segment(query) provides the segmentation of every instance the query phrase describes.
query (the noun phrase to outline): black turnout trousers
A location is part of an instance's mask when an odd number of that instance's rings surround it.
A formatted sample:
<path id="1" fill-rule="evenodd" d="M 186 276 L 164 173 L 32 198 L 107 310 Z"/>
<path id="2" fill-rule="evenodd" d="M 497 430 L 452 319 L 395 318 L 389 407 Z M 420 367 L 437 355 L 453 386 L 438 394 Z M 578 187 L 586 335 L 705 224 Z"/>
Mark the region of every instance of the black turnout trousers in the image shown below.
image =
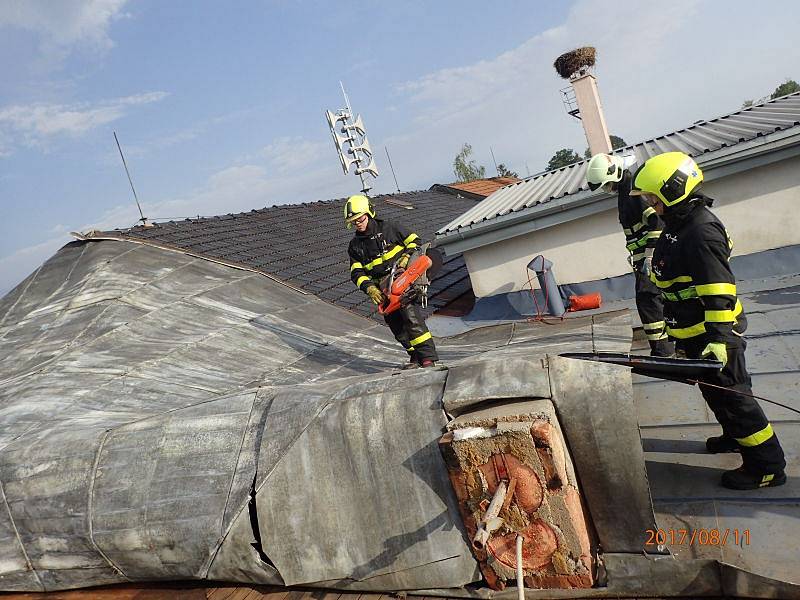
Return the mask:
<path id="1" fill-rule="evenodd" d="M 408 352 L 412 361 L 420 363 L 424 360 L 438 361 L 438 357 L 434 342 L 425 322 L 419 304 L 413 303 L 390 314 L 384 316 L 384 320 L 391 330 L 396 339 Z"/>
<path id="2" fill-rule="evenodd" d="M 742 337 L 726 344 L 728 360 L 726 366 L 721 370 L 701 379 L 708 383 L 729 388 L 725 390 L 701 385 L 700 390 L 706 402 L 720 424 L 726 436 L 740 440 L 764 430 L 769 423 L 761 407 L 755 399 L 741 393 L 752 394 L 751 379 L 746 369 L 745 356 L 746 342 Z M 740 441 L 740 449 L 745 469 L 756 474 L 775 473 L 783 470 L 786 464 L 784 454 L 775 433 L 769 439 L 754 445 L 743 445 Z M 701 358 L 700 354 L 707 343 L 704 335 L 698 338 L 679 340 L 676 346 L 686 352 L 687 358 Z"/>

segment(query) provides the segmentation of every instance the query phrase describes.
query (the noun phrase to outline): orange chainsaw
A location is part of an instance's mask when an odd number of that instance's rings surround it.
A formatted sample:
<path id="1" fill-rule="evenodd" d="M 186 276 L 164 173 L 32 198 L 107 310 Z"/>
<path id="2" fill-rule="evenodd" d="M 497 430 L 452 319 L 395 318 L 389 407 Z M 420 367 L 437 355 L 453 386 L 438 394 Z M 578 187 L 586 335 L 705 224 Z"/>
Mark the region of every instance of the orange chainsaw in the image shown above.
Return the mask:
<path id="1" fill-rule="evenodd" d="M 429 244 L 425 244 L 420 250 L 420 254 L 414 253 L 406 269 L 398 273 L 397 264 L 393 265 L 391 272 L 381 283 L 381 289 L 387 299 L 377 307 L 380 315 L 388 315 L 420 299 L 423 307 L 427 307 L 427 293 L 430 282 L 429 276 L 441 266 L 441 257 L 438 251 L 429 248 Z"/>

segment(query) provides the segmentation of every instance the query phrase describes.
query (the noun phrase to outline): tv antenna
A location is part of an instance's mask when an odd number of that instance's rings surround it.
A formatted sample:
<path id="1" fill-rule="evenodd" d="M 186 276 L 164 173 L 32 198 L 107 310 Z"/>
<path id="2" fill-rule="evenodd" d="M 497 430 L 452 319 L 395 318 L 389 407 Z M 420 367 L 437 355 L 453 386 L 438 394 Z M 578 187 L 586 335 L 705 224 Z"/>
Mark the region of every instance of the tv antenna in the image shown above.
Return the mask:
<path id="1" fill-rule="evenodd" d="M 362 191 L 366 196 L 371 188 L 365 175 L 377 178 L 378 170 L 374 160 L 372 149 L 367 138 L 363 122 L 359 114 L 353 121 L 353 113 L 346 93 L 341 80 L 340 85 L 345 101 L 345 108 L 341 109 L 336 113 L 326 110 L 326 117 L 343 170 L 344 174 L 347 175 L 352 164 L 356 167 L 354 171 L 360 178 L 362 186 Z"/>
<path id="2" fill-rule="evenodd" d="M 115 131 L 114 130 L 113 135 L 120 154 L 125 171 L 138 209 L 141 217 L 139 220 L 144 227 L 152 227 L 152 223 L 150 223 L 144 215 L 130 175 L 128 167 Z"/>

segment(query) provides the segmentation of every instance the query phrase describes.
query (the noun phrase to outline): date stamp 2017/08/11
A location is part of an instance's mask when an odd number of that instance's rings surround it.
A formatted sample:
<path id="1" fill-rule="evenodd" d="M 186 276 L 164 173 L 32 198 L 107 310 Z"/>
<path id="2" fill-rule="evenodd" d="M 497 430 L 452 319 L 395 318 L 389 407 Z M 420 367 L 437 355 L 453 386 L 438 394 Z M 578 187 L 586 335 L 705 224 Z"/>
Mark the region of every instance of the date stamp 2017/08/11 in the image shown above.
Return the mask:
<path id="1" fill-rule="evenodd" d="M 750 545 L 750 529 L 708 529 L 704 528 L 698 529 L 668 529 L 647 529 L 645 546 L 684 545 L 715 546 L 735 545 L 740 546 Z"/>

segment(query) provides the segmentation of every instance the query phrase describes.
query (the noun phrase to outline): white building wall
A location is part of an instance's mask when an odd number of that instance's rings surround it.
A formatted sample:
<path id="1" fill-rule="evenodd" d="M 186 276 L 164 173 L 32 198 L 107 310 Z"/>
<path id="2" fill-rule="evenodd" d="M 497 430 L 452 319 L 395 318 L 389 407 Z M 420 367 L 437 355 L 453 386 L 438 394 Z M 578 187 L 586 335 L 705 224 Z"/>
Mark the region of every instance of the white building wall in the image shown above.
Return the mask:
<path id="1" fill-rule="evenodd" d="M 464 252 L 475 295 L 481 297 L 528 288 L 528 275 L 526 264 L 540 253 L 554 263 L 554 272 L 558 283 L 577 283 L 622 275 L 629 271 L 624 239 L 615 209 Z M 712 210 L 724 223 L 734 243 L 733 255 L 741 255 L 800 243 L 800 157 L 796 157 L 710 182 L 704 186 L 705 193 L 716 200 Z"/>

